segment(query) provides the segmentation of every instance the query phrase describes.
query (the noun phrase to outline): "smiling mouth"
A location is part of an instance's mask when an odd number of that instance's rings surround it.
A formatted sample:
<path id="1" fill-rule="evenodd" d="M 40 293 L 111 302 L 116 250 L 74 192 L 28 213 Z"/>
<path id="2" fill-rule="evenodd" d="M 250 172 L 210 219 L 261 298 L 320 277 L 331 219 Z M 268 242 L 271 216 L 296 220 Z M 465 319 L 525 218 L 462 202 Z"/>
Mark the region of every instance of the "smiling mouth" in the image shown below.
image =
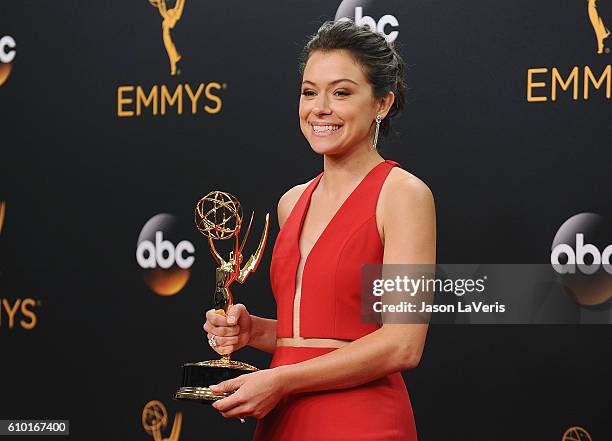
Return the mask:
<path id="1" fill-rule="evenodd" d="M 314 133 L 322 135 L 326 135 L 334 133 L 338 131 L 342 126 L 338 125 L 319 125 L 311 124 Z"/>

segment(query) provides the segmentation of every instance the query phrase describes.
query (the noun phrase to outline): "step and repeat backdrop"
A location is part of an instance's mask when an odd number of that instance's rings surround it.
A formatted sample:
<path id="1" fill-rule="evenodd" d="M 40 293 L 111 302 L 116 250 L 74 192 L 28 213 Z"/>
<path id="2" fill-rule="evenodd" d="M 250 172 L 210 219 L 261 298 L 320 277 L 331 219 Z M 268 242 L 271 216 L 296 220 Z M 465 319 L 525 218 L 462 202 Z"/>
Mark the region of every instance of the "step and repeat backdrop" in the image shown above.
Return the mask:
<path id="1" fill-rule="evenodd" d="M 227 420 L 210 407 L 172 400 L 180 383 L 181 363 L 215 358 L 202 329 L 205 311 L 212 307 L 216 266 L 205 238 L 196 231 L 193 220 L 196 201 L 211 190 L 229 191 L 242 202 L 246 221 L 255 213 L 245 253 L 255 252 L 266 214 L 270 213 L 270 235 L 260 266 L 244 285 L 234 285 L 235 298 L 257 316 L 276 317 L 269 281 L 270 254 L 278 231 L 276 207 L 282 193 L 320 173 L 323 164 L 300 133 L 298 118 L 300 83 L 296 57 L 307 39 L 324 21 L 348 17 L 379 31 L 395 44 L 409 65 L 407 106 L 392 135 L 379 142 L 381 154 L 423 179 L 434 192 L 438 219 L 437 261 L 447 263 L 551 263 L 554 247 L 562 242 L 568 258 L 581 256 L 590 244 L 602 263 L 610 259 L 612 238 L 597 233 L 612 221 L 612 53 L 612 0 L 464 2 L 403 0 L 285 1 L 132 0 L 128 2 L 29 1 L 0 3 L 0 419 L 69 419 L 71 440 L 250 440 L 256 420 Z M 432 325 L 420 367 L 405 374 L 421 440 L 607 440 L 612 439 L 611 326 L 576 322 L 562 325 Z M 265 369 L 272 356 L 246 347 L 235 357 Z M 611 311 L 609 298 L 594 306 L 605 315 Z"/>

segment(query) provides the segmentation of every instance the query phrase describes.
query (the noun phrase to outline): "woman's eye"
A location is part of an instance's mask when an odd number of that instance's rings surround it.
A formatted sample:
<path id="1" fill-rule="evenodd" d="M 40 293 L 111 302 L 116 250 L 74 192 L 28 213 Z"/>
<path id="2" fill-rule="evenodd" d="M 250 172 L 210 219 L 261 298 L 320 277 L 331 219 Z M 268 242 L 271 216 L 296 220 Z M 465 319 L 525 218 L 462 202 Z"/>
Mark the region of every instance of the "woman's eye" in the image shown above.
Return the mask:
<path id="1" fill-rule="evenodd" d="M 305 90 L 300 93 L 305 96 L 310 97 L 315 95 L 315 92 L 311 90 Z M 351 94 L 347 92 L 342 90 L 340 90 L 333 93 L 337 96 L 347 96 Z"/>

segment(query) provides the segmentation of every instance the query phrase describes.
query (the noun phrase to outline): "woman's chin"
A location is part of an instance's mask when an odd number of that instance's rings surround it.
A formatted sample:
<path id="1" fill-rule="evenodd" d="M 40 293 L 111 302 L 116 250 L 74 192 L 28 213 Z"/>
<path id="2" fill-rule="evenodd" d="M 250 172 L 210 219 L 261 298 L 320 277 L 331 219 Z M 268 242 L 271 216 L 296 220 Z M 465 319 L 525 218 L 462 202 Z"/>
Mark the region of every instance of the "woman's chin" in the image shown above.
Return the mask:
<path id="1" fill-rule="evenodd" d="M 340 152 L 342 149 L 342 144 L 335 140 L 329 140 L 319 138 L 315 139 L 311 139 L 310 142 L 311 147 L 316 153 L 321 154 L 332 154 Z"/>
<path id="2" fill-rule="evenodd" d="M 310 144 L 314 152 L 321 155 L 330 155 L 338 153 L 341 150 L 333 146 L 325 145 L 327 146 L 318 145 L 314 145 Z"/>

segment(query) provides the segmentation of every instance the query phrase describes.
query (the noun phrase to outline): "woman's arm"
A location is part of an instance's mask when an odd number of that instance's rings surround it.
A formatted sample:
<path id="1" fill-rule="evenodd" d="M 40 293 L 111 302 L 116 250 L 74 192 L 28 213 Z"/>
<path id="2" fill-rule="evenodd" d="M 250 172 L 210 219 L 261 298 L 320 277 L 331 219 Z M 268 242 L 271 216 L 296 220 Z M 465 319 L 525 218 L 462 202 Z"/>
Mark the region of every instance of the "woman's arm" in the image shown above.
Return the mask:
<path id="1" fill-rule="evenodd" d="M 251 315 L 251 332 L 250 339 L 247 345 L 272 354 L 276 348 L 276 334 L 277 320 L 264 318 L 253 315 Z"/>
<path id="2" fill-rule="evenodd" d="M 386 324 L 378 330 L 356 340 L 347 345 L 329 353 L 300 363 L 277 367 L 279 376 L 284 385 L 286 394 L 294 393 L 346 388 L 356 386 L 376 379 L 391 373 L 413 368 L 418 365 L 425 341 L 427 325 L 422 324 L 394 325 Z"/>
<path id="3" fill-rule="evenodd" d="M 379 329 L 340 348 L 327 354 L 295 364 L 279 367 L 279 374 L 289 393 L 345 388 L 365 383 L 393 372 L 414 368 L 418 365 L 424 346 L 428 324 L 396 324 L 386 323 Z M 383 263 L 388 264 L 406 263 L 425 264 L 435 264 L 435 209 L 433 197 L 428 187 L 421 181 L 401 169 L 397 169 L 396 179 L 388 183 L 388 191 L 384 192 L 384 199 L 381 189 L 381 207 L 385 242 Z"/>

